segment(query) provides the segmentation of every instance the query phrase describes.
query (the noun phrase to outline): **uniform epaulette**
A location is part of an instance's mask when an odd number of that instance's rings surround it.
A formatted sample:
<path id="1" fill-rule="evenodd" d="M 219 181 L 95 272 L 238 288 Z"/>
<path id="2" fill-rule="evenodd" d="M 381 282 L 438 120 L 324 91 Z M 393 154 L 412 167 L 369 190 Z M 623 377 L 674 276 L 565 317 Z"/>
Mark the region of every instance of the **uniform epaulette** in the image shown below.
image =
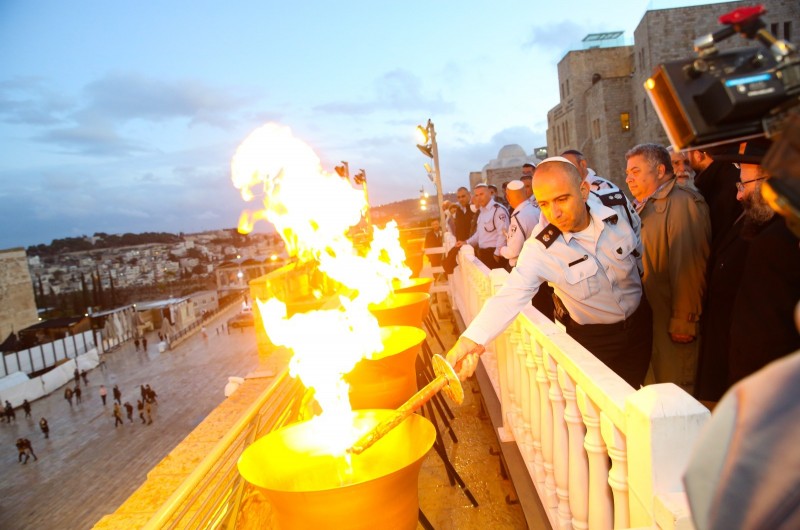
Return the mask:
<path id="1" fill-rule="evenodd" d="M 598 193 L 594 193 L 600 200 L 602 204 L 608 207 L 618 206 L 620 205 L 627 206 L 627 201 L 625 195 L 620 191 L 616 191 L 614 192 L 602 194 Z"/>
<path id="2" fill-rule="evenodd" d="M 552 245 L 561 233 L 560 229 L 552 224 L 548 224 L 536 237 L 537 241 L 538 240 L 547 248 Z"/>

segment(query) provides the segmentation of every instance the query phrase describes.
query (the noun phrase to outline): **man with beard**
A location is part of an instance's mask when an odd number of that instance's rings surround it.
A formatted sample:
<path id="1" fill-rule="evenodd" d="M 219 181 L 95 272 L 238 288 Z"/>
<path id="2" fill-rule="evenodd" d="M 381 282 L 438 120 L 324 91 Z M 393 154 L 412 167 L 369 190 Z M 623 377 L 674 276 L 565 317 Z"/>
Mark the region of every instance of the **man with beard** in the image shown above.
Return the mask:
<path id="1" fill-rule="evenodd" d="M 736 154 L 718 157 L 739 164 L 741 178 L 736 184 L 736 197 L 743 207 L 743 213 L 719 242 L 709 270 L 708 297 L 704 313 L 707 317 L 703 324 L 703 342 L 700 354 L 695 392 L 696 399 L 717 402 L 732 384 L 772 360 L 788 353 L 800 346 L 800 340 L 791 322 L 792 308 L 800 296 L 800 258 L 797 241 L 786 227 L 784 222 L 766 203 L 761 193 L 763 182 L 770 176 L 758 164 L 769 148 L 769 141 L 757 140 L 736 146 Z"/>
<path id="2" fill-rule="evenodd" d="M 731 385 L 762 368 L 769 363 L 800 348 L 800 338 L 793 320 L 793 312 L 800 296 L 800 246 L 797 238 L 788 228 L 783 218 L 775 213 L 764 200 L 761 192 L 763 181 L 771 177 L 759 164 L 769 145 L 764 141 L 747 143 L 738 159 L 741 167 L 737 198 L 742 204 L 745 212 L 741 237 L 751 238 L 731 316 L 728 384 Z"/>
<path id="3" fill-rule="evenodd" d="M 689 187 L 693 189 L 697 189 L 694 183 L 694 178 L 696 174 L 694 170 L 691 166 L 687 155 L 685 152 L 675 151 L 672 146 L 668 146 L 667 149 L 670 154 L 670 158 L 677 183 L 685 187 Z"/>

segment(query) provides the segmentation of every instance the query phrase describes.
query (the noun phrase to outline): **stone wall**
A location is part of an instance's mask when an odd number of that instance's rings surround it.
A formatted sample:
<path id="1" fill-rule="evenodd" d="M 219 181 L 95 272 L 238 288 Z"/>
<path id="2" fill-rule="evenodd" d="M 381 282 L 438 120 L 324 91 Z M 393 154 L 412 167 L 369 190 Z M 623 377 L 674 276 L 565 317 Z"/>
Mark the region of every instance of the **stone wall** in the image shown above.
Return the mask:
<path id="1" fill-rule="evenodd" d="M 632 114 L 630 95 L 631 77 L 627 76 L 603 79 L 587 90 L 585 99 L 587 109 L 585 126 L 590 135 L 590 140 L 582 151 L 587 158 L 589 166 L 595 170 L 597 174 L 613 181 L 623 190 L 628 190 L 625 181 L 625 152 L 635 145 L 635 138 L 631 127 L 624 129 L 622 115 L 627 113 L 629 120 Z"/>
<path id="2" fill-rule="evenodd" d="M 616 78 L 629 76 L 631 72 L 631 64 L 632 46 L 616 47 L 571 51 L 558 64 L 559 85 L 562 96 L 559 104 L 548 112 L 547 148 L 550 155 L 557 155 L 567 149 L 577 149 L 583 152 L 591 140 L 591 129 L 586 127 L 588 112 L 596 116 L 596 110 L 587 108 L 586 94 L 593 86 L 607 78 Z"/>
<path id="3" fill-rule="evenodd" d="M 0 342 L 6 339 L 9 334 L 39 322 L 32 281 L 28 267 L 26 253 L 23 247 L 0 251 Z"/>

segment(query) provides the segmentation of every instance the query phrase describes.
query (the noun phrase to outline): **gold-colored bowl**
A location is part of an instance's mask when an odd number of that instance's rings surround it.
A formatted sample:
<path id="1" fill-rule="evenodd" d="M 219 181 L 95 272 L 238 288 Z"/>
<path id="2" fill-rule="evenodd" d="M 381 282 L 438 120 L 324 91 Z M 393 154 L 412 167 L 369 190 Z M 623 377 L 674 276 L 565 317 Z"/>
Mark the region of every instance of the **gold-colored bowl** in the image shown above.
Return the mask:
<path id="1" fill-rule="evenodd" d="M 352 409 L 396 409 L 410 398 L 417 390 L 415 361 L 426 335 L 422 329 L 409 326 L 388 326 L 380 329 L 383 348 L 381 352 L 373 354 L 372 359 L 362 359 L 344 379 L 350 384 L 349 396 Z"/>
<path id="2" fill-rule="evenodd" d="M 379 303 L 369 305 L 368 309 L 377 319 L 380 326 L 386 326 L 399 325 L 417 327 L 422 327 L 423 320 L 427 314 L 429 306 L 430 295 L 426 293 L 412 292 L 410 293 L 399 293 L 391 294 Z"/>
<path id="3" fill-rule="evenodd" d="M 416 292 L 429 293 L 433 282 L 433 278 L 410 278 L 403 281 L 393 280 L 393 287 L 394 293 L 403 293 Z"/>
<path id="4" fill-rule="evenodd" d="M 238 462 L 239 471 L 243 478 L 263 492 L 272 506 L 280 530 L 334 529 L 339 530 L 416 529 L 419 506 L 417 481 L 423 458 L 435 441 L 435 430 L 432 424 L 422 416 L 413 414 L 361 455 L 349 455 L 352 465 L 348 466 L 345 456 L 333 456 L 325 446 L 326 437 L 318 428 L 317 418 L 274 431 L 258 440 L 244 451 Z M 361 434 L 393 414 L 393 410 L 363 410 L 353 412 L 353 423 Z"/>

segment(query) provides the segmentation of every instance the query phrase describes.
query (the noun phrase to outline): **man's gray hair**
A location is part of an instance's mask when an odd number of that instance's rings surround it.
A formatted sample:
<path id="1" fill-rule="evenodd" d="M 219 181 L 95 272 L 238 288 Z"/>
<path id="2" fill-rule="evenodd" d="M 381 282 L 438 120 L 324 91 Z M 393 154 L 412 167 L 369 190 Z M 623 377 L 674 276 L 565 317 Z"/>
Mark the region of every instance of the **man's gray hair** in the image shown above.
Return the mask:
<path id="1" fill-rule="evenodd" d="M 664 146 L 652 143 L 638 144 L 625 153 L 626 161 L 634 156 L 641 156 L 655 169 L 660 164 L 664 165 L 667 174 L 672 174 L 673 172 L 670 154 Z"/>

